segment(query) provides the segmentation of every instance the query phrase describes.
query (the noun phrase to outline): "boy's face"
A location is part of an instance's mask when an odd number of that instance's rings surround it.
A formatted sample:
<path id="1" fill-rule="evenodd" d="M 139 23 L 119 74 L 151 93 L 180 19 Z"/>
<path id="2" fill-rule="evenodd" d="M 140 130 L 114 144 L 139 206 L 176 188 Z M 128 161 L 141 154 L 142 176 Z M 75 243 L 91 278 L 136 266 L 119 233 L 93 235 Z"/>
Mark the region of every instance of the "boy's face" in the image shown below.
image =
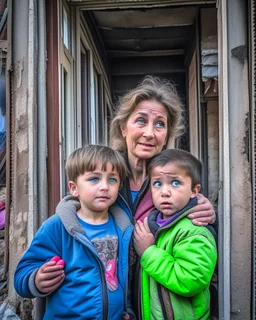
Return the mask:
<path id="1" fill-rule="evenodd" d="M 120 184 L 120 178 L 118 173 L 116 169 L 112 170 L 112 164 L 108 163 L 107 162 L 106 171 L 102 171 L 102 163 L 99 163 L 96 167 L 94 171 L 90 172 L 86 172 L 78 177 L 76 183 L 72 181 L 69 181 L 69 189 L 73 196 L 79 197 L 81 205 L 82 212 L 87 213 L 106 213 L 111 205 L 116 201 Z"/>
<path id="2" fill-rule="evenodd" d="M 153 202 L 155 206 L 163 215 L 163 219 L 167 219 L 174 214 L 184 208 L 190 199 L 196 196 L 200 189 L 200 184 L 196 185 L 192 190 L 192 179 L 188 176 L 186 172 L 183 168 L 179 168 L 176 164 L 171 162 L 162 167 L 159 166 L 152 169 L 150 174 L 151 180 L 150 184 L 151 188 Z"/>

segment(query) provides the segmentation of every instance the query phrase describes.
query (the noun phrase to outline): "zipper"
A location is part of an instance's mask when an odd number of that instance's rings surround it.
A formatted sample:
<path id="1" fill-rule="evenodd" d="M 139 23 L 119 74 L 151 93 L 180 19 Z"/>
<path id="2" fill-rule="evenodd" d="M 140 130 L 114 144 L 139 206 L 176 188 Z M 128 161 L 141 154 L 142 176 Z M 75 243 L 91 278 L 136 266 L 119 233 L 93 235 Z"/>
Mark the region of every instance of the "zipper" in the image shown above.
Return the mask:
<path id="1" fill-rule="evenodd" d="M 142 319 L 141 306 L 141 272 L 140 263 L 141 262 L 137 261 L 135 267 L 136 268 L 133 268 L 135 276 L 132 282 L 133 288 L 137 285 L 137 290 L 135 290 L 134 296 L 133 303 L 134 301 L 135 312 L 138 316 L 138 320 L 140 320 Z"/>
<path id="2" fill-rule="evenodd" d="M 163 319 L 166 320 L 168 320 L 166 309 L 164 304 L 161 290 L 160 286 L 161 286 L 158 282 L 157 285 L 157 290 L 160 303 L 163 315 Z"/>
<path id="3" fill-rule="evenodd" d="M 128 267 L 127 269 L 126 276 L 126 280 L 125 295 L 124 305 L 124 309 L 127 313 L 127 303 L 128 289 Z M 129 264 L 128 265 L 129 267 Z"/>
<path id="4" fill-rule="evenodd" d="M 108 319 L 108 300 L 107 289 L 105 275 L 105 266 L 103 270 L 102 262 L 100 259 L 100 262 L 98 257 L 96 257 L 97 260 L 100 268 L 100 272 L 102 281 L 103 291 L 103 319 L 106 320 Z"/>
<path id="5" fill-rule="evenodd" d="M 132 285 L 134 286 L 134 282 L 138 284 L 138 290 L 136 290 L 135 297 L 136 306 L 137 308 L 138 320 L 142 320 L 141 305 L 141 285 L 140 281 L 133 281 L 134 279 L 132 279 Z M 134 203 L 132 204 L 132 208 L 136 210 L 137 207 L 139 202 L 140 202 L 141 198 L 145 193 L 149 185 L 149 180 L 145 180 L 145 181 L 142 186 L 142 188 L 139 192 Z M 126 206 L 129 212 L 130 216 L 130 221 L 132 222 L 133 226 L 136 222 L 133 215 L 133 212 L 130 206 L 122 194 L 119 193 L 119 197 L 123 202 Z M 135 275 L 139 275 L 135 277 L 135 280 L 140 280 L 140 265 L 139 260 L 136 264 L 135 269 Z M 126 283 L 127 283 L 126 289 L 125 310 L 127 310 L 127 300 L 128 280 L 128 273 L 127 275 L 127 279 Z M 131 292 L 131 296 L 133 294 L 132 290 Z M 129 271 L 128 269 L 127 274 Z"/>
<path id="6" fill-rule="evenodd" d="M 138 269 L 138 288 L 137 292 L 138 292 L 136 300 L 137 299 L 138 301 L 138 311 L 137 309 L 139 319 L 142 319 L 141 304 L 141 271 L 140 264 L 138 261 L 138 266 L 140 266 L 136 269 Z"/>
<path id="7" fill-rule="evenodd" d="M 81 239 L 75 235 L 74 238 L 76 239 L 88 248 L 94 256 L 99 266 L 101 279 L 102 284 L 103 308 L 103 312 L 102 319 L 104 320 L 108 320 L 108 301 L 107 288 L 105 274 L 105 267 L 102 262 L 95 249 L 88 240 L 88 244 L 87 241 L 87 239 Z"/>
<path id="8" fill-rule="evenodd" d="M 125 284 L 126 282 L 125 293 L 124 305 L 124 309 L 127 313 L 127 307 L 128 303 L 127 305 L 128 292 L 129 282 L 128 283 L 129 277 L 129 250 L 131 242 L 131 236 L 130 239 L 128 246 L 127 254 L 127 258 L 128 264 L 126 272 L 126 279 Z M 127 232 L 127 228 L 123 234 L 123 236 L 125 232 Z"/>
<path id="9" fill-rule="evenodd" d="M 125 293 L 124 305 L 124 309 L 128 314 L 128 305 L 127 301 L 128 297 L 129 279 L 130 261 L 130 254 L 129 250 L 132 240 L 133 226 L 134 225 L 130 225 L 124 232 L 122 238 L 126 232 L 130 232 L 131 233 L 130 240 L 127 246 L 128 246 L 127 255 L 127 259 L 128 263 L 126 273 L 126 279 L 125 284 L 126 282 Z M 130 291 L 130 292 L 131 306 L 132 304 L 132 291 Z M 129 229 L 131 229 L 132 227 L 132 230 Z"/>
<path id="10" fill-rule="evenodd" d="M 133 222 L 133 214 L 131 209 L 124 197 L 119 193 L 119 196 L 122 200 L 128 209 L 130 217 L 130 221 Z"/>

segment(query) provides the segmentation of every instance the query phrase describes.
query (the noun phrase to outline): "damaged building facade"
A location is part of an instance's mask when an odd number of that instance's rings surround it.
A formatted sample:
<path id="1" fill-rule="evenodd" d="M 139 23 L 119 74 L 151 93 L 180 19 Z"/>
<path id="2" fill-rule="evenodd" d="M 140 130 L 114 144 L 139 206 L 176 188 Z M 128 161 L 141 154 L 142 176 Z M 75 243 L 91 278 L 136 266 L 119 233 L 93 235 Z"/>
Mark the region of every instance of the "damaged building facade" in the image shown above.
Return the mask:
<path id="1" fill-rule="evenodd" d="M 204 193 L 214 205 L 219 221 L 218 248 L 219 255 L 218 268 L 219 319 L 255 319 L 255 239 L 255 166 L 256 162 L 255 147 L 255 79 L 256 75 L 255 50 L 256 1 L 232 0 L 213 1 L 209 0 L 161 0 L 157 1 L 145 0 L 136 1 L 70 0 L 8 0 L 3 2 L 9 13 L 6 22 L 7 36 L 1 46 L 1 63 L 5 64 L 6 109 L 5 194 L 5 206 L 6 212 L 4 232 L 5 247 L 2 280 L 6 285 L 7 294 L 4 300 L 21 319 L 41 319 L 40 304 L 19 298 L 13 289 L 13 276 L 17 264 L 42 222 L 55 212 L 56 205 L 67 192 L 64 167 L 66 159 L 74 149 L 88 143 L 109 143 L 109 123 L 119 96 L 136 85 L 147 73 L 174 81 L 184 102 L 185 110 L 186 132 L 180 140 L 173 143 L 173 147 L 178 147 L 190 151 L 204 162 Z"/>

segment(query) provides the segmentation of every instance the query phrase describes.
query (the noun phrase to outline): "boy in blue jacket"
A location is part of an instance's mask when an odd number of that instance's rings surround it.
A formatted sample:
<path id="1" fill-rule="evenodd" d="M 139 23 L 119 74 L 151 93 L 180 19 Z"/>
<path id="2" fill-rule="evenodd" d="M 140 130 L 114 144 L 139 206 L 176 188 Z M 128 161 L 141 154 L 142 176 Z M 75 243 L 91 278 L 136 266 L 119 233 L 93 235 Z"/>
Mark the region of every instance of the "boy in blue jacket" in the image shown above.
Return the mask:
<path id="1" fill-rule="evenodd" d="M 202 163 L 187 151 L 175 149 L 169 149 L 163 151 L 152 159 L 148 167 L 150 179 L 150 185 L 153 202 L 156 208 L 143 223 L 139 222 L 135 225 L 134 236 L 135 248 L 140 257 L 141 273 L 141 319 L 146 320 L 156 319 L 161 320 L 173 319 L 186 320 L 210 320 L 210 297 L 209 286 L 216 265 L 217 253 L 214 237 L 206 227 L 196 226 L 187 218 L 191 208 L 197 204 L 197 195 L 200 189 Z"/>
<path id="2" fill-rule="evenodd" d="M 14 285 L 18 294 L 25 298 L 46 297 L 46 310 L 43 319 L 93 319 L 97 320 L 108 319 L 114 320 L 129 319 L 127 300 L 128 251 L 133 227 L 126 213 L 114 204 L 117 198 L 119 188 L 127 174 L 125 162 L 120 154 L 108 147 L 91 145 L 76 150 L 71 154 L 66 164 L 66 170 L 69 182 L 68 186 L 72 195 L 79 198 L 81 207 L 75 215 L 68 212 L 57 213 L 44 222 L 36 234 L 30 246 L 22 258 L 17 267 L 14 278 Z"/>

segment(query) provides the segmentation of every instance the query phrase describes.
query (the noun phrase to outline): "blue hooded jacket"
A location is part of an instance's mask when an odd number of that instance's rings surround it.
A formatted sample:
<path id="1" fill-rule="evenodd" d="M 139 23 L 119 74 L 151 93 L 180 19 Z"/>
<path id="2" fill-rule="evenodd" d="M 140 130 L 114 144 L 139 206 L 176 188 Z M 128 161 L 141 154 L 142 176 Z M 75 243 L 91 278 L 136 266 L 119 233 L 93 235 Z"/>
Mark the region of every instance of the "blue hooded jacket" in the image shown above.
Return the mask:
<path id="1" fill-rule="evenodd" d="M 109 319 L 108 291 L 105 278 L 105 267 L 100 258 L 97 252 L 85 235 L 83 230 L 78 221 L 76 215 L 71 213 L 66 210 L 61 210 L 61 212 L 54 215 L 44 222 L 36 234 L 29 248 L 24 255 L 18 265 L 14 277 L 14 286 L 18 294 L 25 298 L 46 297 L 46 310 L 43 320 L 62 319 L 94 319 L 96 320 Z M 120 308 L 120 314 L 116 314 L 115 318 L 111 317 L 111 320 L 120 320 L 124 311 L 127 311 L 127 288 L 129 245 L 133 227 L 126 213 L 117 205 L 113 205 L 109 210 L 113 217 L 117 227 L 118 237 L 118 268 L 117 272 L 118 276 L 119 284 L 123 289 L 125 295 L 123 308 Z M 49 295 L 45 295 L 38 291 L 35 285 L 35 277 L 38 270 L 44 263 L 50 260 L 54 256 L 59 256 L 66 262 L 65 269 L 65 279 L 61 286 Z"/>

